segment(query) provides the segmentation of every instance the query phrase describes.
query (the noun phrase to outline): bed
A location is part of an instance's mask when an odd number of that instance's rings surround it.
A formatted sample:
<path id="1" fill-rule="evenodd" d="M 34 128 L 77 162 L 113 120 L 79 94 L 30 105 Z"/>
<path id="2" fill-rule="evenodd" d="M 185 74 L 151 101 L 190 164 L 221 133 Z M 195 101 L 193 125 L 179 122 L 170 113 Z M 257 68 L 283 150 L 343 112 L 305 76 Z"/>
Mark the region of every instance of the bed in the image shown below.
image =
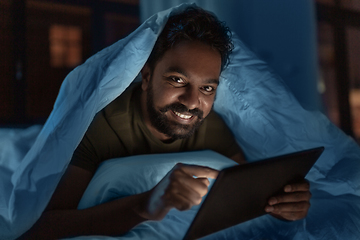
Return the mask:
<path id="1" fill-rule="evenodd" d="M 280 78 L 268 68 L 266 64 L 260 60 L 234 35 L 233 38 L 235 47 L 229 66 L 222 74 L 213 110 L 219 113 L 231 129 L 250 162 L 278 155 L 320 146 L 324 146 L 326 150 L 306 177 L 311 184 L 312 199 L 309 214 L 305 219 L 293 222 L 282 221 L 266 215 L 241 224 L 204 238 L 213 239 L 360 239 L 360 149 L 357 143 L 331 123 L 322 113 L 303 109 Z M 0 129 L 0 239 L 15 239 L 34 224 L 44 209 L 69 162 L 73 152 L 80 141 L 95 114 L 118 96 L 136 79 L 169 15 L 183 10 L 189 4 L 184 4 L 152 16 L 130 35 L 96 54 L 71 72 L 64 81 L 51 114 L 44 126 L 35 126 L 25 129 Z M 123 159 L 114 159 L 107 161 L 99 168 L 79 204 L 79 208 L 85 208 L 106 201 L 144 191 L 151 187 L 177 162 L 189 162 L 221 169 L 235 163 L 211 151 L 202 151 L 164 155 L 135 156 Z M 151 221 L 140 224 L 125 235 L 117 237 L 99 236 L 81 236 L 76 239 L 181 239 L 197 210 L 197 206 L 188 211 L 182 212 L 172 210 L 161 222 Z"/>

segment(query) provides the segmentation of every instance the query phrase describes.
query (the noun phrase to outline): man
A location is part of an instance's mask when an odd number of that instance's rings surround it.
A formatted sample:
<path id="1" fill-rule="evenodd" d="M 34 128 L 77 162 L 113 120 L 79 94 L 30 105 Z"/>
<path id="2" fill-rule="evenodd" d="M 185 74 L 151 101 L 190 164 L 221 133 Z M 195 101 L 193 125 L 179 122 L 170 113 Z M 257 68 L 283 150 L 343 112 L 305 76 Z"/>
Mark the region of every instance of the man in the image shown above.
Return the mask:
<path id="1" fill-rule="evenodd" d="M 232 47 L 230 35 L 227 28 L 212 15 L 200 9 L 188 8 L 185 12 L 171 17 L 157 41 L 147 62 L 141 72 L 143 82 L 131 86 L 118 98 L 97 114 L 80 144 L 74 153 L 73 158 L 46 209 L 38 221 L 22 238 L 27 239 L 54 239 L 82 235 L 119 235 L 128 231 L 141 222 L 148 220 L 160 220 L 173 208 L 185 210 L 201 202 L 203 196 L 207 193 L 209 182 L 207 178 L 216 178 L 218 171 L 207 167 L 178 164 L 150 191 L 116 200 L 87 209 L 77 210 L 77 206 L 96 169 L 101 162 L 111 158 L 133 155 L 211 149 L 220 153 L 241 164 L 245 162 L 243 154 L 225 123 L 212 110 L 221 71 L 226 66 Z M 300 183 L 285 186 L 284 193 L 270 198 L 266 211 L 281 219 L 296 220 L 306 216 L 309 206 L 310 193 L 308 183 Z"/>

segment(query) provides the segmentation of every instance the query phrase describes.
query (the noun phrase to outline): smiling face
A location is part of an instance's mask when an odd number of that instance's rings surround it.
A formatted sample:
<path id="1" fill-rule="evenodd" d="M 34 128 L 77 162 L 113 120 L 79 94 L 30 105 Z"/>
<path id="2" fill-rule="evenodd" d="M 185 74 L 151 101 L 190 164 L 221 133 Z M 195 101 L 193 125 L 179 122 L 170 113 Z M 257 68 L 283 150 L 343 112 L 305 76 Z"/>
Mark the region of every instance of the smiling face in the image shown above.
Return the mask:
<path id="1" fill-rule="evenodd" d="M 142 110 L 145 123 L 154 136 L 163 141 L 190 137 L 200 125 L 203 120 L 211 111 L 213 104 L 221 70 L 221 57 L 219 52 L 208 45 L 195 41 L 184 41 L 179 43 L 165 53 L 161 59 L 156 64 L 152 72 L 148 65 L 145 65 L 142 71 Z"/>

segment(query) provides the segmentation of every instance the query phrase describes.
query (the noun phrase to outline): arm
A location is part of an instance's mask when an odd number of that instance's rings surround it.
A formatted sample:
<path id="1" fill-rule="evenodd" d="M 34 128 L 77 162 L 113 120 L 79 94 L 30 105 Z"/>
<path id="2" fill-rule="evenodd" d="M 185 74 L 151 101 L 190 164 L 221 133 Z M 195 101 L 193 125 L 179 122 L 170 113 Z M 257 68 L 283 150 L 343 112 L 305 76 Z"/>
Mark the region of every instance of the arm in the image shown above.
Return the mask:
<path id="1" fill-rule="evenodd" d="M 144 193 L 116 200 L 90 208 L 81 210 L 76 209 L 81 197 L 93 175 L 88 171 L 72 165 L 69 166 L 58 186 L 46 209 L 39 219 L 31 229 L 19 238 L 22 239 L 54 239 L 84 235 L 117 235 L 124 234 L 138 224 L 148 219 L 155 220 L 159 220 L 163 218 L 171 208 L 176 208 L 180 210 L 185 210 L 196 204 L 200 203 L 201 199 L 207 192 L 208 181 L 205 177 L 216 177 L 218 171 L 203 167 L 182 165 L 180 164 L 173 168 L 152 190 Z M 200 178 L 193 178 L 194 175 Z"/>
<path id="2" fill-rule="evenodd" d="M 77 166 L 69 165 L 46 209 L 39 219 L 31 229 L 23 235 L 20 239 L 55 239 L 72 236 L 97 234 L 112 235 L 124 233 L 139 223 L 145 220 L 136 213 L 134 209 L 142 204 L 146 197 L 146 193 L 137 195 L 103 204 L 87 209 L 81 210 L 77 210 L 77 206 L 86 188 L 92 177 L 92 173 Z"/>

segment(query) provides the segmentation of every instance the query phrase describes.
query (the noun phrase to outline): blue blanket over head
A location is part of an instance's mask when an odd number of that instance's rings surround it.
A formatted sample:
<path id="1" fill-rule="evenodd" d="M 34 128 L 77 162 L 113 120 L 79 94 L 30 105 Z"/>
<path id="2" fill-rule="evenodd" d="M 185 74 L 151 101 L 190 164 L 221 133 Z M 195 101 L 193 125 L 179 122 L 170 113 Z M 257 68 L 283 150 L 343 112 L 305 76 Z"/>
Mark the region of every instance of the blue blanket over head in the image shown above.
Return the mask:
<path id="1" fill-rule="evenodd" d="M 233 36 L 235 49 L 232 54 L 229 66 L 222 72 L 214 107 L 230 127 L 249 162 L 273 156 L 319 146 L 325 146 L 325 151 L 306 178 L 311 182 L 313 196 L 309 213 L 306 219 L 294 222 L 283 222 L 267 215 L 239 225 L 208 238 L 252 239 L 360 239 L 360 150 L 357 144 L 320 113 L 307 111 L 302 108 L 278 76 L 268 69 L 267 65 L 251 53 L 238 38 Z M 112 101 L 124 91 L 137 76 L 149 56 L 153 46 L 169 15 L 183 10 L 187 5 L 185 4 L 157 14 L 151 17 L 130 35 L 98 53 L 70 73 L 65 80 L 50 116 L 38 135 L 34 129 L 28 130 L 36 133 L 32 139 L 19 137 L 10 142 L 9 134 L 5 134 L 7 141 L 0 137 L 2 143 L 0 161 L 0 239 L 13 239 L 20 235 L 34 224 L 46 206 L 59 180 L 67 167 L 73 153 L 96 113 Z M 146 238 L 151 239 L 180 239 L 194 213 L 172 211 L 163 221 L 143 223 L 121 238 L 132 239 Z M 103 199 L 93 199 L 86 194 L 82 200 L 83 208 L 114 197 L 104 192 Z M 87 192 L 107 183 L 104 179 L 91 183 Z M 219 162 L 227 161 L 208 152 L 208 157 L 218 159 L 213 163 L 219 168 L 224 167 Z M 19 146 L 19 139 L 30 143 L 13 151 L 15 146 Z M 182 155 L 173 155 L 177 162 L 188 157 Z M 109 167 L 105 165 L 96 174 L 101 176 L 101 171 L 106 172 Z M 142 191 L 143 184 L 138 190 L 134 185 L 135 191 Z M 124 193 L 118 194 L 132 194 L 131 190 Z M 150 162 L 156 165 L 156 159 Z"/>

